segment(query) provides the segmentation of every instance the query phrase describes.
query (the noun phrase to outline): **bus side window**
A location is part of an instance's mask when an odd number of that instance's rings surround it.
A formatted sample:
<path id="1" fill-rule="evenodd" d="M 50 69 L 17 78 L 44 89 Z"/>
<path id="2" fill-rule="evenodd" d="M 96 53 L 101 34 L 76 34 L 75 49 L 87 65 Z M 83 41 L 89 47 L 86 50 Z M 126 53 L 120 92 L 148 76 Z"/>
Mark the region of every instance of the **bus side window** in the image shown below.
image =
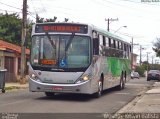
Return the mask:
<path id="1" fill-rule="evenodd" d="M 106 43 L 105 36 L 103 36 L 103 46 L 106 46 Z"/>
<path id="2" fill-rule="evenodd" d="M 99 55 L 99 37 L 97 31 L 92 30 L 94 31 L 92 31 L 93 39 L 93 54 L 95 55 Z"/>
<path id="3" fill-rule="evenodd" d="M 119 41 L 117 41 L 117 49 L 121 49 L 119 47 Z"/>
<path id="4" fill-rule="evenodd" d="M 111 48 L 114 48 L 115 45 L 113 44 L 115 43 L 113 39 L 111 39 Z"/>
<path id="5" fill-rule="evenodd" d="M 125 43 L 124 46 L 124 52 L 123 50 L 124 54 L 124 58 L 128 57 L 127 56 L 127 48 Z"/>
<path id="6" fill-rule="evenodd" d="M 122 42 L 121 43 L 121 50 L 124 50 L 124 46 Z"/>
<path id="7" fill-rule="evenodd" d="M 99 54 L 102 55 L 103 55 L 104 48 L 105 44 L 104 46 L 105 42 L 104 37 L 101 35 L 99 35 Z"/>
<path id="8" fill-rule="evenodd" d="M 97 38 L 93 38 L 93 51 L 94 55 L 99 55 L 99 39 Z"/>
<path id="9" fill-rule="evenodd" d="M 106 47 L 109 47 L 109 39 L 110 38 L 106 37 L 105 38 L 106 42 L 105 40 L 106 44 Z"/>
<path id="10" fill-rule="evenodd" d="M 109 47 L 111 47 L 111 38 L 108 38 L 109 42 Z"/>

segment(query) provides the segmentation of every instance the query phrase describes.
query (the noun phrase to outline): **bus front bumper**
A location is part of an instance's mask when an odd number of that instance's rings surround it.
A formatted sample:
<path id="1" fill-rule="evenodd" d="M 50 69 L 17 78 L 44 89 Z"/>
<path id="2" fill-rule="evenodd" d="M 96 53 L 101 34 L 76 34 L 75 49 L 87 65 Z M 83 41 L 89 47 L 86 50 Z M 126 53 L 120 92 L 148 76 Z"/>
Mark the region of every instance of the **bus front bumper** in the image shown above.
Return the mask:
<path id="1" fill-rule="evenodd" d="M 94 93 L 91 89 L 91 85 L 90 81 L 82 82 L 84 83 L 72 84 L 57 84 L 43 83 L 38 81 L 32 80 L 34 79 L 29 78 L 29 90 L 32 92 L 48 92 L 63 93 L 79 93 L 86 94 L 90 94 Z"/>

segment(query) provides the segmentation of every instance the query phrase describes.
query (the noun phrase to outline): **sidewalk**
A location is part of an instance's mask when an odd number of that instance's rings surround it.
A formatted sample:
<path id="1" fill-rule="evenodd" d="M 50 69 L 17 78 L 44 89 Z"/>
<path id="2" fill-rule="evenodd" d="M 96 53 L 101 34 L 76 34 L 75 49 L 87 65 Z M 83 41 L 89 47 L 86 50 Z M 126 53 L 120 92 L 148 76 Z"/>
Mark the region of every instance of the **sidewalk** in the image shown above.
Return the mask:
<path id="1" fill-rule="evenodd" d="M 127 105 L 117 112 L 118 113 L 160 113 L 160 82 L 155 82 L 152 88 L 147 91 L 143 94 L 137 97 Z"/>
<path id="2" fill-rule="evenodd" d="M 19 82 L 15 83 L 6 83 L 5 85 L 5 89 L 6 91 L 16 89 L 24 89 L 28 88 L 28 82 L 24 84 L 20 84 Z"/>

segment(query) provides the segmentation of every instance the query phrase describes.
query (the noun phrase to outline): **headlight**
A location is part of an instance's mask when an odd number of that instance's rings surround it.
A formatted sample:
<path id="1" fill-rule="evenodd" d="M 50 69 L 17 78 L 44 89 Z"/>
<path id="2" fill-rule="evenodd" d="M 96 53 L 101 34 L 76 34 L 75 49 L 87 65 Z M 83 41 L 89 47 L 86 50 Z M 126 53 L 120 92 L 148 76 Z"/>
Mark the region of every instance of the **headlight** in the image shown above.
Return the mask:
<path id="1" fill-rule="evenodd" d="M 84 75 L 83 74 L 77 82 L 78 83 L 80 83 L 90 80 L 91 76 L 87 74 Z"/>
<path id="2" fill-rule="evenodd" d="M 38 80 L 38 79 L 37 75 L 33 74 L 31 74 L 30 77 L 34 80 Z"/>
<path id="3" fill-rule="evenodd" d="M 89 80 L 89 76 L 87 75 L 81 78 L 85 81 Z"/>

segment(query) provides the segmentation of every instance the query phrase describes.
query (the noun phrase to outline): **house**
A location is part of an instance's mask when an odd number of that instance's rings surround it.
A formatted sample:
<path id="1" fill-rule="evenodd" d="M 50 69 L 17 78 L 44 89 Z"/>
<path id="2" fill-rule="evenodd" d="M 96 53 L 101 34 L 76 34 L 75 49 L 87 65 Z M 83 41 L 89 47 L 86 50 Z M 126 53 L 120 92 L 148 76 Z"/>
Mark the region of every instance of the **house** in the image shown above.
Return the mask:
<path id="1" fill-rule="evenodd" d="M 0 68 L 5 69 L 7 69 L 6 76 L 6 82 L 16 82 L 18 77 L 20 74 L 21 57 L 21 47 L 17 45 L 10 43 L 7 42 L 0 39 Z M 26 49 L 26 56 L 27 60 L 29 59 L 30 51 L 29 49 Z"/>

